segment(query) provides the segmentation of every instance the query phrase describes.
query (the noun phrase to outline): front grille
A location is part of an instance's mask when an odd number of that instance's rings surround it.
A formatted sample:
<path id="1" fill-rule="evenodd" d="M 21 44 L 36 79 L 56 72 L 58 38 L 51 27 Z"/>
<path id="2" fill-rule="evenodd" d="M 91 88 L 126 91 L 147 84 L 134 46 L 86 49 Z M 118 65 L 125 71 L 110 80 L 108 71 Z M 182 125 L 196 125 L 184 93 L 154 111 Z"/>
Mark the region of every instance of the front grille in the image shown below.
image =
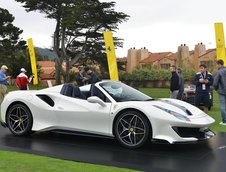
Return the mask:
<path id="1" fill-rule="evenodd" d="M 174 127 L 176 126 L 172 127 L 173 129 L 179 136 L 184 138 L 193 137 L 200 139 L 205 138 L 205 132 L 201 131 L 200 132 L 200 128 L 195 128 L 179 127 Z"/>

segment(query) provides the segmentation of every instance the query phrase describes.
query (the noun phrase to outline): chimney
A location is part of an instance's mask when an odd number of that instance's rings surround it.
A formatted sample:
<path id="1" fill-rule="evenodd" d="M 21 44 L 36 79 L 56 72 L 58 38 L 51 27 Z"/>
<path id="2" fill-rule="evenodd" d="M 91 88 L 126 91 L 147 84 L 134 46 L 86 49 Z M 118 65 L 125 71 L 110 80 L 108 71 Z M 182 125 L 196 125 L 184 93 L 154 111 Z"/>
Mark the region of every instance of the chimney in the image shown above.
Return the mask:
<path id="1" fill-rule="evenodd" d="M 188 56 L 189 58 L 189 47 L 185 45 L 187 44 L 180 44 L 182 45 L 178 46 L 178 55 L 183 59 L 187 58 Z"/>
<path id="2" fill-rule="evenodd" d="M 188 58 L 189 56 L 189 48 L 190 47 L 186 46 L 186 44 L 180 44 L 182 45 L 178 46 L 178 55 L 177 60 L 178 66 L 182 66 L 183 62 L 183 60 Z"/>
<path id="3" fill-rule="evenodd" d="M 199 44 L 195 45 L 195 52 L 194 53 L 196 57 L 199 57 L 206 53 L 206 46 L 201 42 L 202 43 L 197 43 Z"/>
<path id="4" fill-rule="evenodd" d="M 145 48 L 145 46 L 143 50 L 141 47 L 141 49 L 137 51 L 137 55 L 138 65 L 140 61 L 148 57 L 149 53 L 148 54 L 148 49 Z"/>
<path id="5" fill-rule="evenodd" d="M 137 51 L 139 51 L 135 49 L 135 46 L 133 49 L 129 49 L 128 51 L 127 58 L 127 72 L 132 73 L 133 69 L 137 67 L 139 63 L 138 61 L 138 57 L 137 53 L 138 55 Z"/>
<path id="6" fill-rule="evenodd" d="M 186 45 L 185 43 L 181 50 L 181 55 L 182 59 L 185 59 L 189 57 L 189 47 L 187 46 Z"/>

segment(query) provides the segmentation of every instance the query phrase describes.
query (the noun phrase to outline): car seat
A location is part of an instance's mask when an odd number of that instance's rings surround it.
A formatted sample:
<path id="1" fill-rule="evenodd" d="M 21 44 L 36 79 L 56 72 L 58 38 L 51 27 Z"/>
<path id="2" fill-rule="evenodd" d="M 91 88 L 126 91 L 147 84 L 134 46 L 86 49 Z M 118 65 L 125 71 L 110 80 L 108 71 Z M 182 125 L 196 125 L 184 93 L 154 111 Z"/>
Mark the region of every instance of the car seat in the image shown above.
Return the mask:
<path id="1" fill-rule="evenodd" d="M 60 94 L 67 96 L 72 97 L 73 89 L 73 85 L 70 83 L 65 83 L 62 88 L 60 92 Z"/>
<path id="2" fill-rule="evenodd" d="M 60 92 L 60 94 L 71 97 L 77 98 L 86 99 L 85 95 L 81 94 L 83 93 L 81 92 L 79 87 L 72 86 L 74 85 L 71 83 L 65 83 L 62 88 Z"/>
<path id="3" fill-rule="evenodd" d="M 79 87 L 75 87 L 73 88 L 72 97 L 77 98 L 86 99 L 85 95 L 81 92 Z"/>

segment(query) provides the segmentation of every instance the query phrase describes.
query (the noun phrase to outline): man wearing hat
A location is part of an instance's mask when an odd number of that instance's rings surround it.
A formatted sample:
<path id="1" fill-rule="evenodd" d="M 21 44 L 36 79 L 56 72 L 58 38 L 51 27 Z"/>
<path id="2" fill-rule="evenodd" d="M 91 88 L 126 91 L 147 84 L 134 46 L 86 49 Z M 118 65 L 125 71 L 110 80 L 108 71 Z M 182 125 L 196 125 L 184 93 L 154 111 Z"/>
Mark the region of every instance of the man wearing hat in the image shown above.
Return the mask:
<path id="1" fill-rule="evenodd" d="M 28 83 L 30 83 L 32 79 L 32 75 L 29 79 L 25 73 L 28 72 L 23 68 L 21 68 L 20 71 L 21 72 L 16 78 L 16 83 L 20 91 L 21 90 L 26 90 L 30 89 L 28 87 Z"/>
<path id="2" fill-rule="evenodd" d="M 7 92 L 7 85 L 9 84 L 8 81 L 10 77 L 11 76 L 6 76 L 6 74 L 5 74 L 8 68 L 6 65 L 2 65 L 1 67 L 0 74 L 0 104 L 1 104 L 3 100 L 5 95 Z"/>

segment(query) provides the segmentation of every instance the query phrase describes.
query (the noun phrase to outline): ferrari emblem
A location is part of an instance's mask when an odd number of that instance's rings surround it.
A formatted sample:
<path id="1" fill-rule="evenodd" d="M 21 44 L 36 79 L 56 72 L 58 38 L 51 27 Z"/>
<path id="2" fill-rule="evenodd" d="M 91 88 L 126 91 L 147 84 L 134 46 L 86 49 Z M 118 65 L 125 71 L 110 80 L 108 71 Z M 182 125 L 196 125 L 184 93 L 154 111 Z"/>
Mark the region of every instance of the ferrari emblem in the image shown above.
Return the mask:
<path id="1" fill-rule="evenodd" d="M 109 50 L 107 51 L 111 51 L 111 47 L 109 45 L 107 49 Z"/>

